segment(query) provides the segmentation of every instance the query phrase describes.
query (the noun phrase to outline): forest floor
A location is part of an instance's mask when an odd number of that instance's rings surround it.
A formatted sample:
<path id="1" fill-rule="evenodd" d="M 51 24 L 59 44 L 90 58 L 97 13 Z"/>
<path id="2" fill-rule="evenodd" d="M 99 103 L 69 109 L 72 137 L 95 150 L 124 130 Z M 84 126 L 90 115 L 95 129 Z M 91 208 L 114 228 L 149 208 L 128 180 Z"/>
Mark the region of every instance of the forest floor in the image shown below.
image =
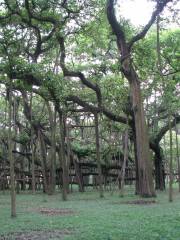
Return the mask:
<path id="1" fill-rule="evenodd" d="M 40 193 L 33 195 L 27 192 L 17 195 L 17 218 L 10 219 L 10 196 L 8 192 L 0 193 L 0 240 L 46 240 L 51 239 L 55 240 L 59 239 L 66 240 L 180 240 L 180 193 L 174 191 L 174 201 L 171 203 L 168 202 L 168 192 L 161 193 L 157 192 L 157 198 L 151 199 L 142 199 L 134 195 L 132 187 L 126 189 L 125 197 L 121 198 L 117 193 L 112 194 L 106 191 L 104 199 L 100 199 L 97 192 L 88 190 L 87 192 L 83 193 L 74 192 L 69 195 L 67 203 L 62 201 L 60 193 L 50 196 Z"/>

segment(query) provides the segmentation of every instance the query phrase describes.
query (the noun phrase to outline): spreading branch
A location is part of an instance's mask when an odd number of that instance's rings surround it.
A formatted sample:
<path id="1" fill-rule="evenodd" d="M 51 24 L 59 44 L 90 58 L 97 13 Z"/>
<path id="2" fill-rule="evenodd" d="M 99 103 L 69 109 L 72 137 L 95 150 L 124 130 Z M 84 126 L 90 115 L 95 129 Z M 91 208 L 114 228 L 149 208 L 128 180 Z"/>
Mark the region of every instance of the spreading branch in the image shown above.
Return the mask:
<path id="1" fill-rule="evenodd" d="M 148 31 L 155 21 L 157 16 L 162 12 L 164 8 L 167 4 L 168 3 L 173 1 L 171 0 L 158 0 L 157 3 L 156 7 L 153 13 L 152 14 L 151 18 L 147 24 L 145 25 L 141 32 L 140 32 L 131 39 L 128 45 L 129 45 L 130 50 L 131 48 L 135 42 L 139 41 L 139 40 L 144 38 Z"/>
<path id="2" fill-rule="evenodd" d="M 64 76 L 67 77 L 75 77 L 80 79 L 83 84 L 94 91 L 95 91 L 97 98 L 98 101 L 98 105 L 101 106 L 102 102 L 102 98 L 101 91 L 98 85 L 93 83 L 88 80 L 87 79 L 83 73 L 78 71 L 77 72 L 73 71 L 69 71 L 66 66 L 65 63 L 66 54 L 65 51 L 65 47 L 64 38 L 60 36 L 58 36 L 58 41 L 60 45 L 60 49 L 61 53 L 60 58 L 60 65 L 63 71 Z"/>
<path id="3" fill-rule="evenodd" d="M 124 56 L 128 53 L 124 53 L 124 51 L 127 47 L 126 46 L 126 41 L 125 34 L 122 27 L 118 21 L 115 15 L 115 10 L 114 8 L 115 0 L 108 0 L 107 3 L 107 16 L 109 23 L 110 24 L 114 34 L 116 35 L 117 39 L 117 44 L 121 52 L 122 56 Z"/>
<path id="4" fill-rule="evenodd" d="M 164 126 L 163 126 L 155 137 L 154 140 L 154 142 L 158 143 L 160 142 L 162 138 L 166 133 L 169 129 L 169 123 L 168 123 Z M 180 123 L 180 115 L 176 115 L 172 121 L 171 122 L 171 126 L 174 127 L 176 123 L 177 124 Z"/>

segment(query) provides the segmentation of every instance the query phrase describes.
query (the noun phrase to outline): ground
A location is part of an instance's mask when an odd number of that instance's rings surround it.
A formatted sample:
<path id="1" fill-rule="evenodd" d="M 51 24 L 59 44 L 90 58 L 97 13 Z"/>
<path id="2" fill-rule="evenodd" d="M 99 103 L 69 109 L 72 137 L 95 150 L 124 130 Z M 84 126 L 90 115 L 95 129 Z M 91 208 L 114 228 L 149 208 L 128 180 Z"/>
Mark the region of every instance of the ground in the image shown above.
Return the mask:
<path id="1" fill-rule="evenodd" d="M 0 192 L 0 240 L 23 240 L 27 239 L 32 240 L 46 240 L 51 239 L 55 240 L 59 239 L 66 240 L 152 240 L 180 240 L 180 193 L 175 192 L 174 201 L 171 203 L 168 202 L 168 193 L 158 193 L 157 198 L 151 199 L 141 199 L 133 194 L 133 188 L 126 189 L 125 197 L 121 198 L 117 193 L 112 194 L 106 191 L 104 199 L 100 199 L 97 192 L 89 190 L 85 193 L 74 192 L 70 194 L 68 202 L 62 202 L 60 192 L 53 196 L 49 196 L 39 193 L 34 196 L 29 193 L 22 193 L 17 196 L 17 219 L 10 219 L 10 197 L 8 191 L 4 194 Z"/>

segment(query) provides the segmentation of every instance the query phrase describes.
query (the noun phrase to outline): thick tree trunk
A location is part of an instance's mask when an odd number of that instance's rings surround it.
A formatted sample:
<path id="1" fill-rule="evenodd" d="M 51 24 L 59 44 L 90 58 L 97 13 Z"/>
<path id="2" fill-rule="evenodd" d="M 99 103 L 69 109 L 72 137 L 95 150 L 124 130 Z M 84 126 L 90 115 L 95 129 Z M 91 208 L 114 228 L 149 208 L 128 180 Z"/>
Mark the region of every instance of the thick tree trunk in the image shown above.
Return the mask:
<path id="1" fill-rule="evenodd" d="M 148 135 L 145 118 L 145 115 L 143 107 L 143 102 L 141 96 L 140 84 L 139 81 L 138 76 L 133 66 L 133 62 L 131 54 L 132 47 L 134 43 L 143 38 L 146 34 L 149 28 L 155 20 L 155 15 L 153 16 L 154 18 L 152 22 L 148 27 L 148 28 L 133 37 L 129 43 L 126 40 L 126 35 L 123 28 L 116 18 L 115 10 L 114 6 L 116 1 L 110 0 L 107 3 L 107 14 L 108 20 L 117 38 L 117 44 L 119 51 L 121 55 L 121 72 L 124 74 L 128 81 L 130 86 L 130 90 L 134 115 L 135 125 L 136 138 L 137 158 L 138 162 L 137 166 L 138 170 L 139 188 L 139 195 L 146 197 L 150 197 L 155 196 L 154 186 L 153 185 L 152 170 L 152 166 L 150 157 L 150 153 Z M 163 9 L 164 5 L 159 9 L 160 13 Z"/>
<path id="2" fill-rule="evenodd" d="M 132 104 L 134 115 L 135 124 L 136 138 L 136 142 L 137 158 L 138 162 L 137 167 L 139 184 L 138 189 L 139 187 L 139 194 L 142 196 L 146 197 L 150 197 L 155 196 L 155 193 L 153 184 L 152 169 L 152 165 L 150 157 L 149 142 L 147 128 L 145 118 L 141 95 L 140 84 L 137 76 L 135 72 L 132 67 L 130 72 L 131 74 L 127 76 L 128 80 L 129 80 L 131 93 L 132 100 Z"/>
<path id="3" fill-rule="evenodd" d="M 154 151 L 155 153 L 154 159 L 155 169 L 155 186 L 156 190 L 161 190 L 162 192 L 165 188 L 165 174 L 163 160 L 162 150 L 160 146 L 158 145 L 160 144 L 156 144 Z"/>
<path id="4" fill-rule="evenodd" d="M 133 120 L 133 126 L 132 131 L 133 129 L 133 135 L 134 149 L 135 165 L 136 180 L 135 185 L 135 194 L 138 195 L 140 194 L 139 186 L 139 182 L 138 167 L 138 160 L 137 153 L 136 138 L 135 123 L 134 119 L 134 115 L 132 116 Z"/>

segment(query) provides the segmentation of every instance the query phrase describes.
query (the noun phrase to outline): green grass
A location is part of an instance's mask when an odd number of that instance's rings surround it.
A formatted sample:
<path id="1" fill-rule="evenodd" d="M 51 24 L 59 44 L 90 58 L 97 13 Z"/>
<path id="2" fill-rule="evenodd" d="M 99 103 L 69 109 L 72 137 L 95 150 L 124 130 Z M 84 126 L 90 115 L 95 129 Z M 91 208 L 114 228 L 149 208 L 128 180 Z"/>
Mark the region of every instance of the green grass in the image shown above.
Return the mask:
<path id="1" fill-rule="evenodd" d="M 17 196 L 17 218 L 13 219 L 10 218 L 10 197 L 8 192 L 4 194 L 0 193 L 0 234 L 7 234 L 12 232 L 36 230 L 71 229 L 72 231 L 72 235 L 66 236 L 62 239 L 83 240 L 166 240 L 180 240 L 180 194 L 175 192 L 174 197 L 174 201 L 171 203 L 168 202 L 168 193 L 159 193 L 156 199 L 157 203 L 149 205 L 124 204 L 123 202 L 139 199 L 136 195 L 135 197 L 132 190 L 128 189 L 124 198 L 120 198 L 116 192 L 112 195 L 108 192 L 105 193 L 105 199 L 99 199 L 97 192 L 87 191 L 89 192 L 81 193 L 75 192 L 69 195 L 69 200 L 66 202 L 62 202 L 60 194 L 49 196 L 38 193 L 34 196 L 29 193 L 22 193 Z M 33 210 L 41 207 L 50 208 L 67 208 L 75 210 L 75 215 L 53 216 L 48 216 L 40 214 L 38 211 Z"/>

